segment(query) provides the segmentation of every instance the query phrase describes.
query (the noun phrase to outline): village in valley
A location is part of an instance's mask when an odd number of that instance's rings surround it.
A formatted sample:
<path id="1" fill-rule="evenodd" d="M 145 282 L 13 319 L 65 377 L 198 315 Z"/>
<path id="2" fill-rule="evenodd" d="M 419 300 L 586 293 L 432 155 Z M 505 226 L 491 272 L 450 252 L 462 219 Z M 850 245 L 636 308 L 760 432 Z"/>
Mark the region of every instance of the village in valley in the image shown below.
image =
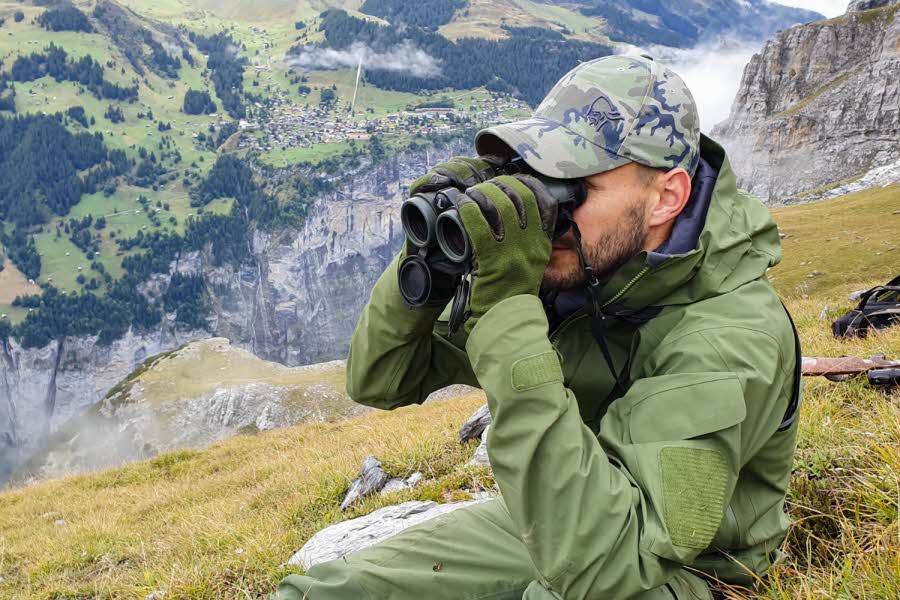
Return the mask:
<path id="1" fill-rule="evenodd" d="M 347 109 L 337 111 L 328 107 L 296 104 L 286 94 L 280 93 L 268 99 L 265 106 L 259 103 L 254 106 L 257 119 L 250 118 L 239 121 L 239 131 L 244 132 L 238 144 L 238 148 L 256 151 L 261 153 L 292 148 L 310 148 L 318 144 L 330 144 L 352 141 L 365 141 L 376 135 L 423 136 L 452 132 L 464 128 L 512 121 L 529 111 L 525 103 L 512 97 L 491 95 L 484 98 L 471 97 L 465 108 L 457 107 L 432 106 L 413 108 L 380 116 L 366 116 L 361 119 Z"/>

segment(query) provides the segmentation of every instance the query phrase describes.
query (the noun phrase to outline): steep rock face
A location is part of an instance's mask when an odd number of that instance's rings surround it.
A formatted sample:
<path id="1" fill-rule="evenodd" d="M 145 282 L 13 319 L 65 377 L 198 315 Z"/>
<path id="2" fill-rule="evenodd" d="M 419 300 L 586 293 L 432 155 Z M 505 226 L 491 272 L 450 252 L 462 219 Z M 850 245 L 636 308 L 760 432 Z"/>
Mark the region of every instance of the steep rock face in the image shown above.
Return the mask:
<path id="1" fill-rule="evenodd" d="M 900 30 L 900 2 L 892 0 L 873 9 L 852 11 L 842 17 L 795 27 L 781 32 L 756 55 L 745 68 L 741 85 L 728 119 L 713 130 L 713 137 L 722 142 L 730 153 L 742 187 L 773 203 L 801 192 L 856 176 L 874 167 L 900 159 Z"/>
<path id="2" fill-rule="evenodd" d="M 316 199 L 302 228 L 270 232 L 254 231 L 247 238 L 253 260 L 241 266 L 215 265 L 209 252 L 194 252 L 173 263 L 169 274 L 155 276 L 141 287 L 145 295 L 160 298 L 174 272 L 203 274 L 214 307 L 208 331 L 184 331 L 177 329 L 171 314 L 156 331 L 130 334 L 108 346 L 98 345 L 96 337 L 62 338 L 43 348 L 24 349 L 13 340 L 0 343 L 0 480 L 5 480 L 13 466 L 43 446 L 49 434 L 70 418 L 84 412 L 145 359 L 192 341 L 220 335 L 261 358 L 293 366 L 345 357 L 352 331 L 374 283 L 400 247 L 403 232 L 399 224 L 399 206 L 410 182 L 431 166 L 456 154 L 472 153 L 468 143 L 458 142 L 438 147 L 402 153 L 338 178 L 337 190 Z"/>
<path id="3" fill-rule="evenodd" d="M 185 272 L 202 273 L 206 279 L 214 307 L 213 331 L 262 358 L 293 366 L 340 358 L 346 354 L 350 337 L 373 284 L 400 248 L 402 241 L 399 208 L 412 180 L 437 163 L 455 154 L 471 153 L 467 143 L 459 142 L 438 148 L 398 154 L 374 166 L 364 165 L 354 173 L 338 180 L 342 183 L 337 190 L 317 199 L 300 230 L 289 229 L 273 232 L 255 232 L 249 241 L 254 263 L 236 268 L 229 265 L 214 268 L 207 253 L 196 253 L 172 267 Z"/>
<path id="4" fill-rule="evenodd" d="M 245 350 L 233 347 L 224 338 L 212 338 L 187 344 L 179 349 L 149 358 L 127 379 L 117 384 L 109 394 L 85 412 L 65 422 L 50 435 L 46 448 L 29 458 L 28 464 L 13 475 L 13 481 L 20 483 L 115 466 L 179 448 L 203 446 L 239 433 L 252 433 L 304 422 L 317 422 L 360 414 L 370 409 L 354 403 L 346 396 L 343 361 L 291 368 L 259 359 Z"/>
<path id="5" fill-rule="evenodd" d="M 13 466 L 42 446 L 50 433 L 69 419 L 82 413 L 148 357 L 208 334 L 196 331 L 176 331 L 168 323 L 154 332 L 140 335 L 130 332 L 124 337 L 107 346 L 98 343 L 98 336 L 62 338 L 40 349 L 24 349 L 13 340 L 0 341 L 0 482 L 5 480 Z"/>

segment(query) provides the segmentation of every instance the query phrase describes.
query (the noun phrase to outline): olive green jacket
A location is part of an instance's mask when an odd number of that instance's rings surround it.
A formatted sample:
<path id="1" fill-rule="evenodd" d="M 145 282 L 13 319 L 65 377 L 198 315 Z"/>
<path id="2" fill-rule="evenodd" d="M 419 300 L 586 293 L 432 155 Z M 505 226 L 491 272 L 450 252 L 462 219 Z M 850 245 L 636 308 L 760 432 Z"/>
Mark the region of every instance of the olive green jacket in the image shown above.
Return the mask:
<path id="1" fill-rule="evenodd" d="M 483 388 L 493 417 L 488 442 L 490 460 L 506 505 L 547 591 L 564 598 L 625 597 L 662 585 L 685 564 L 730 582 L 748 582 L 771 566 L 790 522 L 783 509 L 795 445 L 796 424 L 779 432 L 794 386 L 795 344 L 790 320 L 764 273 L 782 258 L 778 233 L 767 209 L 755 198 L 739 190 L 723 149 L 704 137 L 701 154 L 719 173 L 696 248 L 655 263 L 643 252 L 619 269 L 604 287 L 603 303 L 607 312 L 624 312 L 654 307 L 662 310 L 645 324 L 614 323 L 606 334 L 614 363 L 627 374 L 627 393 L 621 394 L 593 336 L 586 306 L 551 331 L 539 297 L 519 295 L 495 305 L 478 323 L 467 340 L 462 332 L 448 338 L 440 309 L 406 309 L 397 288 L 396 265 L 389 267 L 375 286 L 353 337 L 347 368 L 349 395 L 358 402 L 386 410 L 423 401 L 433 391 L 454 382 Z"/>

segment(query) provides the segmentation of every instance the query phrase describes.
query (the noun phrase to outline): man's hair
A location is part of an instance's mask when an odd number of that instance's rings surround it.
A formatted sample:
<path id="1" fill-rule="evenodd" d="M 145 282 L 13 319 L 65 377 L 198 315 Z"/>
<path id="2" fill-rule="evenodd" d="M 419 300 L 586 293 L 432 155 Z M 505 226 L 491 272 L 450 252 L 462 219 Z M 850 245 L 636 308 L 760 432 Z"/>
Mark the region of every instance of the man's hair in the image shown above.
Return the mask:
<path id="1" fill-rule="evenodd" d="M 633 163 L 638 167 L 637 172 L 637 176 L 642 186 L 646 188 L 652 185 L 657 179 L 660 174 L 667 173 L 670 169 L 666 167 L 652 167 L 637 163 Z"/>

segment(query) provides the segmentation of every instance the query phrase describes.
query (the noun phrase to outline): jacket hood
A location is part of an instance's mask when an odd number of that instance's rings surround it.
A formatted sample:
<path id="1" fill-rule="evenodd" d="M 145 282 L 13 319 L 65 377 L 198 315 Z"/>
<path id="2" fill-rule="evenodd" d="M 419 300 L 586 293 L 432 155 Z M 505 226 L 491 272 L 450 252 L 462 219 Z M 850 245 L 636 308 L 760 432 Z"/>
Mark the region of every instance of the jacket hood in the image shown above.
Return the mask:
<path id="1" fill-rule="evenodd" d="M 764 275 L 768 269 L 780 262 L 782 254 L 777 228 L 768 209 L 756 197 L 737 189 L 736 178 L 723 148 L 705 135 L 701 135 L 701 166 L 694 178 L 691 199 L 678 219 L 668 240 L 654 251 L 639 253 L 614 273 L 604 285 L 600 297 L 604 305 L 633 310 L 654 306 L 688 304 L 731 291 Z"/>

